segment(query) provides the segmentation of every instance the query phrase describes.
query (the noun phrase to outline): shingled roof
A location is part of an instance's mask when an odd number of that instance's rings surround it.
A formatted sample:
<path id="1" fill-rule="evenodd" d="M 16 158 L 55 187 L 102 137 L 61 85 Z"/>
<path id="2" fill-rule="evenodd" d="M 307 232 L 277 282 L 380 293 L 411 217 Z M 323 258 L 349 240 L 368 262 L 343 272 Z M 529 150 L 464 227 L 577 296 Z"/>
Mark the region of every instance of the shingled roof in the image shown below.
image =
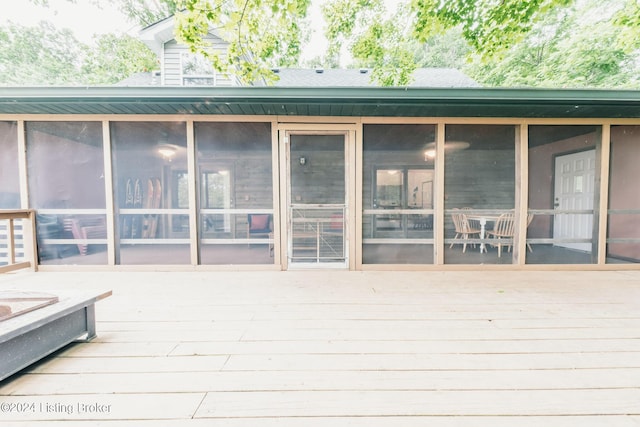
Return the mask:
<path id="1" fill-rule="evenodd" d="M 314 69 L 278 68 L 273 70 L 279 79 L 273 85 L 279 87 L 379 87 L 380 85 L 372 81 L 372 69 Z M 451 68 L 419 68 L 414 72 L 412 81 L 407 87 L 434 88 L 454 88 L 481 87 L 478 83 L 458 70 Z M 120 86 L 139 87 L 144 86 L 161 86 L 161 76 L 156 72 L 137 73 L 115 85 Z"/>
<path id="2" fill-rule="evenodd" d="M 274 70 L 279 78 L 274 86 L 281 87 L 376 87 L 380 85 L 372 81 L 371 69 L 305 69 L 281 68 Z M 413 81 L 407 86 L 412 87 L 460 87 L 479 87 L 479 84 L 458 70 L 450 68 L 418 68 L 413 75 Z"/>

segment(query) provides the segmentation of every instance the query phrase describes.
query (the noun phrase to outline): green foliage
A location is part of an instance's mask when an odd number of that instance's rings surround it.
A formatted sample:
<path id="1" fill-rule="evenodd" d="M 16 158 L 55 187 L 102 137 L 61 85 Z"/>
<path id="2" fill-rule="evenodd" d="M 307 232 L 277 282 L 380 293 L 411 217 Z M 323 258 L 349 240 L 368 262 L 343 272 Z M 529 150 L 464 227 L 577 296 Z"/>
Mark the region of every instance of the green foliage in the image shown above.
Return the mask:
<path id="1" fill-rule="evenodd" d="M 311 0 L 181 0 L 177 4 L 183 11 L 176 14 L 176 36 L 179 41 L 190 46 L 192 52 L 200 53 L 211 61 L 215 70 L 223 73 L 234 74 L 245 84 L 252 84 L 259 81 L 272 81 L 277 78 L 271 70 L 274 66 L 298 63 L 302 37 L 302 29 L 299 24 L 305 17 Z M 229 43 L 225 50 L 216 49 L 205 39 L 210 30 Z"/>
<path id="2" fill-rule="evenodd" d="M 105 34 L 97 38 L 97 47 L 88 51 L 87 55 L 81 68 L 84 83 L 91 85 L 114 84 L 138 72 L 145 71 L 151 71 L 158 67 L 158 60 L 155 54 L 137 39 L 127 35 L 118 36 L 113 34 Z"/>
<path id="3" fill-rule="evenodd" d="M 382 85 L 409 85 L 412 71 L 418 67 L 459 67 L 482 84 L 493 86 L 595 87 L 640 87 L 640 2 L 636 0 L 400 0 L 396 11 L 386 11 L 384 0 L 329 0 L 321 6 L 326 23 L 325 33 L 330 45 L 325 55 L 320 54 L 308 64 L 337 67 L 346 48 L 353 58 L 353 66 L 373 67 L 372 78 Z M 276 66 L 296 66 L 308 30 L 305 18 L 311 0 L 116 0 L 131 19 L 145 26 L 177 11 L 177 38 L 205 56 L 219 72 L 236 75 L 246 84 L 278 78 L 269 70 Z M 71 34 L 52 34 L 58 45 L 71 46 L 68 51 L 54 47 L 33 60 L 25 59 L 28 53 L 43 50 L 43 28 L 29 41 L 9 29 L 0 31 L 0 47 L 23 45 L 24 54 L 11 48 L 0 51 L 0 82 L 17 81 L 24 75 L 47 77 L 42 81 L 63 84 L 76 78 L 78 63 L 85 49 L 67 39 Z M 93 60 L 82 69 L 97 76 L 110 71 L 108 60 L 98 67 L 99 58 L 90 56 Z M 206 36 L 211 31 L 230 43 L 228 48 L 220 50 L 207 43 Z M 145 69 L 150 65 L 141 57 L 132 69 Z M 126 73 L 125 67 L 112 66 L 118 76 Z M 124 53 L 115 53 L 110 61 L 121 61 Z M 29 0 L 35 4 L 46 5 L 48 0 Z M 40 66 L 37 61 L 60 63 Z M 7 61 L 22 65 L 7 65 Z"/>
<path id="4" fill-rule="evenodd" d="M 441 34 L 436 34 L 430 37 L 423 42 L 413 41 L 411 50 L 415 53 L 415 59 L 419 67 L 453 68 L 458 69 L 462 69 L 466 66 L 468 62 L 467 58 L 471 55 L 471 48 L 468 43 L 463 37 L 459 28 L 452 28 Z"/>
<path id="5" fill-rule="evenodd" d="M 83 54 L 84 48 L 75 38 L 69 29 L 58 30 L 49 23 L 44 21 L 33 27 L 26 27 L 16 24 L 10 24 L 4 28 L 0 28 L 0 84 L 7 85 L 23 85 L 27 84 L 40 85 L 62 85 L 73 84 L 79 80 L 79 59 Z"/>
<path id="6" fill-rule="evenodd" d="M 156 66 L 157 58 L 144 44 L 129 36 L 103 35 L 98 38 L 96 47 L 90 47 L 78 41 L 68 29 L 58 30 L 51 23 L 41 22 L 38 26 L 30 27 L 12 24 L 0 29 L 0 85 L 10 86 L 41 85 L 57 86 L 62 85 L 103 85 L 115 83 L 137 72 L 146 71 Z"/>
<path id="7" fill-rule="evenodd" d="M 321 10 L 326 22 L 325 35 L 329 43 L 326 55 L 328 61 L 336 64 L 340 64 L 340 57 L 343 46 L 345 42 L 352 38 L 357 27 L 362 27 L 361 22 L 369 20 L 374 27 L 384 10 L 381 1 L 377 0 L 333 0 L 321 5 Z M 376 31 L 371 28 L 370 33 Z"/>
<path id="8" fill-rule="evenodd" d="M 371 76 L 382 85 L 403 85 L 409 83 L 410 72 L 417 67 L 453 67 L 461 69 L 484 85 L 498 86 L 593 87 L 639 87 L 640 3 L 636 0 L 626 0 L 626 6 L 615 0 L 414 0 L 400 3 L 395 15 L 366 4 L 347 6 L 345 0 L 333 0 L 325 8 L 325 19 L 329 22 L 327 37 L 349 47 L 357 65 L 375 68 Z"/>
<path id="9" fill-rule="evenodd" d="M 636 0 L 627 0 L 623 7 L 616 13 L 612 23 L 620 29 L 616 42 L 618 47 L 628 53 L 640 48 L 640 3 Z"/>
<path id="10" fill-rule="evenodd" d="M 175 14 L 178 10 L 178 0 L 116 0 L 120 5 L 120 10 L 130 18 L 134 22 L 144 27 L 150 25 Z"/>
<path id="11" fill-rule="evenodd" d="M 368 1 L 364 0 L 352 3 L 347 0 L 334 0 L 324 5 L 322 10 L 324 17 L 328 24 L 325 34 L 330 43 L 329 54 L 334 55 L 342 49 L 345 43 L 349 42 L 348 48 L 355 61 L 354 65 L 361 67 L 373 67 L 372 80 L 383 86 L 401 86 L 411 84 L 411 77 L 418 64 L 415 60 L 415 46 L 412 42 L 410 27 L 398 24 L 409 22 L 410 10 L 406 7 L 400 6 L 395 13 L 389 13 L 382 2 L 377 0 Z"/>
<path id="12" fill-rule="evenodd" d="M 547 11 L 570 5 L 574 0 L 416 0 L 412 0 L 412 7 L 415 14 L 415 35 L 419 40 L 426 41 L 429 36 L 440 32 L 444 29 L 460 26 L 464 36 L 475 50 L 485 57 L 491 57 L 518 42 L 529 32 L 540 15 Z"/>
<path id="13" fill-rule="evenodd" d="M 515 87 L 523 86 L 589 88 L 635 88 L 640 84 L 636 55 L 632 49 L 625 51 L 618 42 L 620 38 L 620 27 L 611 25 L 611 13 L 606 14 L 620 4 L 615 0 L 583 0 L 581 4 L 567 9 L 562 13 L 550 11 L 540 17 L 539 21 L 523 41 L 512 46 L 499 61 L 486 61 L 476 58 L 472 66 L 467 69 L 467 73 L 483 84 L 490 86 Z"/>

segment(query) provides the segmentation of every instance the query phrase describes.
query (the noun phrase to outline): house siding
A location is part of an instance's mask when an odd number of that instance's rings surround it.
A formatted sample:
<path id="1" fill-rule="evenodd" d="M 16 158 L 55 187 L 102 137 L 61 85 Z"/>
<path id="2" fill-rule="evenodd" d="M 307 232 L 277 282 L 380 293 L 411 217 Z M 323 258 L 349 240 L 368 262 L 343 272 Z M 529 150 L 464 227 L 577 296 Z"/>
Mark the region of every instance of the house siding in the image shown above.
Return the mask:
<path id="1" fill-rule="evenodd" d="M 169 86 L 182 86 L 182 62 L 181 57 L 183 53 L 189 53 L 189 48 L 176 42 L 176 40 L 172 40 L 164 44 L 164 64 L 163 68 L 164 80 L 164 85 Z M 226 87 L 238 85 L 236 79 L 232 79 L 229 75 L 223 75 L 216 72 L 215 85 Z M 209 43 L 211 43 L 213 50 L 219 52 L 224 52 L 226 49 L 226 43 L 218 37 L 211 36 L 204 39 Z"/>

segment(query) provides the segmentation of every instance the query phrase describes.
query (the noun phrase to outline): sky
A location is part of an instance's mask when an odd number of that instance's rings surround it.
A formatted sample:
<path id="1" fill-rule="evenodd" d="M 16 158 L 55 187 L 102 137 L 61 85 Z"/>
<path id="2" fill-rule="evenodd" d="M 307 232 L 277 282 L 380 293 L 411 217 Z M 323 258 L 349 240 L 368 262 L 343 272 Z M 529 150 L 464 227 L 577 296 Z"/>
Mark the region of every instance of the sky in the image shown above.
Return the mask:
<path id="1" fill-rule="evenodd" d="M 0 17 L 0 24 L 5 24 L 8 20 L 25 26 L 32 26 L 43 20 L 51 22 L 58 28 L 67 28 L 72 30 L 77 39 L 87 44 L 91 44 L 93 35 L 108 33 L 125 33 L 135 36 L 140 28 L 128 20 L 124 14 L 120 13 L 111 1 L 101 1 L 103 8 L 99 8 L 87 0 L 76 0 L 75 4 L 65 0 L 49 0 L 49 8 L 38 6 L 27 0 L 12 0 L 10 7 L 5 6 Z M 305 49 L 306 53 L 322 51 L 325 44 L 317 18 L 312 20 L 314 35 L 309 49 Z M 315 0 L 310 11 L 311 16 L 319 16 L 319 0 Z"/>
<path id="2" fill-rule="evenodd" d="M 49 0 L 50 4 L 48 8 L 35 5 L 31 2 L 26 0 L 13 0 L 10 6 L 5 5 L 0 19 L 4 25 L 8 20 L 25 26 L 32 26 L 43 20 L 51 22 L 58 28 L 68 28 L 73 31 L 77 39 L 90 44 L 93 34 L 116 33 L 129 33 L 133 35 L 137 33 L 137 27 L 127 20 L 125 16 L 114 8 L 109 6 L 112 2 L 103 2 L 105 8 L 101 9 L 86 0 L 78 0 L 75 4 L 65 0 Z"/>

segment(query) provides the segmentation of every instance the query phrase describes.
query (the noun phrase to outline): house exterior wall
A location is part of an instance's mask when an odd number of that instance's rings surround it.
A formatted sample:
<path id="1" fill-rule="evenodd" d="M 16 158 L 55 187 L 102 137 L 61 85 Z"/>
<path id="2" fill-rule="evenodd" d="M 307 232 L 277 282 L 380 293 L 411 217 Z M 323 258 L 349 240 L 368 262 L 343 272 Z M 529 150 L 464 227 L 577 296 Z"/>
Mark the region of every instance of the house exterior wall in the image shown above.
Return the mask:
<path id="1" fill-rule="evenodd" d="M 190 54 L 188 46 L 179 44 L 176 40 L 171 40 L 164 44 L 163 51 L 163 81 L 165 86 L 183 86 L 182 54 Z M 237 80 L 225 74 L 215 73 L 215 86 L 237 86 Z M 214 36 L 205 37 L 206 42 L 210 43 L 214 51 L 224 52 L 226 49 L 226 43 Z"/>
<path id="2" fill-rule="evenodd" d="M 181 54 L 184 52 L 188 52 L 188 49 L 184 46 L 179 45 L 174 39 L 164 44 L 163 53 L 163 58 L 164 62 L 163 67 L 163 84 L 167 86 L 182 86 Z"/>
<path id="3" fill-rule="evenodd" d="M 629 210 L 640 210 L 640 191 L 638 187 L 640 180 L 640 169 L 637 164 L 640 154 L 640 126 L 613 126 L 611 132 L 611 156 L 610 166 L 611 170 L 609 186 L 609 214 L 608 238 L 640 238 L 640 215 L 636 213 L 628 213 Z M 608 243 L 608 254 L 626 259 L 640 259 L 640 243 Z M 615 213 L 610 210 L 620 210 L 624 213 Z"/>
<path id="4" fill-rule="evenodd" d="M 20 187 L 18 161 L 17 130 L 17 123 L 13 121 L 0 122 L 0 209 L 16 209 L 20 207 Z"/>

